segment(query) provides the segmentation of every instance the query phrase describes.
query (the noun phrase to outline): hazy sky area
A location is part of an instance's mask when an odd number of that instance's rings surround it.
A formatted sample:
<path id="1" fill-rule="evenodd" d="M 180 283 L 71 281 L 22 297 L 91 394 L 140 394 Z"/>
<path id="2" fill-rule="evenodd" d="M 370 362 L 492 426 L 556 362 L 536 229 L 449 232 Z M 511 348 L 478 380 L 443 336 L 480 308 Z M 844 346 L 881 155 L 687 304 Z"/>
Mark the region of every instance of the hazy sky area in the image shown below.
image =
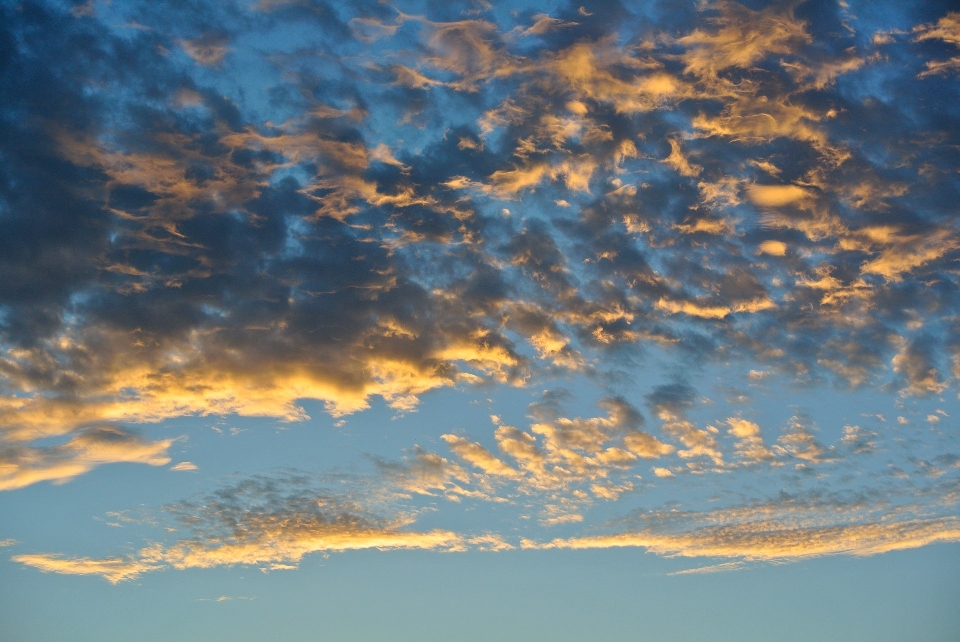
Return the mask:
<path id="1" fill-rule="evenodd" d="M 952 2 L 855 0 L 760 2 L 394 0 L 92 0 L 88 2 L 0 0 L 0 641 L 222 641 L 734 641 L 957 642 L 960 631 L 960 14 Z"/>

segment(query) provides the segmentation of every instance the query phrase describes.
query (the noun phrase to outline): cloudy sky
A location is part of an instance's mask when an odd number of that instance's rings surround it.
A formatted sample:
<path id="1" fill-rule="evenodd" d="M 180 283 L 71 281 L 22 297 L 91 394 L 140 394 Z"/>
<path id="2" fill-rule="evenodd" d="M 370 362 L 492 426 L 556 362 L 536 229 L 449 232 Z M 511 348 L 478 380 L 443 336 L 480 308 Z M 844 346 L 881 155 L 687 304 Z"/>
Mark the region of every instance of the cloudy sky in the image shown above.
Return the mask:
<path id="1" fill-rule="evenodd" d="M 487 640 L 491 639 L 954 640 L 960 631 L 960 218 L 960 15 L 945 1 L 804 0 L 778 2 L 326 0 L 12 1 L 0 3 L 0 632 L 5 640 Z"/>

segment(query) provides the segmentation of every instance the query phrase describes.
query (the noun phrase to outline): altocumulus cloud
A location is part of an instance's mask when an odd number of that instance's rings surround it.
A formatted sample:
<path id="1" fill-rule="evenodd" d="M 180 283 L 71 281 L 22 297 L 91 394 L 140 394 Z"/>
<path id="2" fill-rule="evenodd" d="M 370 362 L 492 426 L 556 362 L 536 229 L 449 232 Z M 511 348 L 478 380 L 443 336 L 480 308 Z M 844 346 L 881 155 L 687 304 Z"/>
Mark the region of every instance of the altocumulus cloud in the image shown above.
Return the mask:
<path id="1" fill-rule="evenodd" d="M 414 412 L 425 393 L 444 388 L 523 387 L 577 375 L 605 385 L 652 350 L 674 365 L 740 363 L 749 374 L 729 385 L 755 391 L 774 382 L 881 393 L 905 403 L 950 394 L 960 370 L 958 259 L 958 14 L 936 3 L 907 4 L 892 18 L 869 3 L 812 1 L 753 7 L 723 0 L 658 15 L 618 3 L 564 3 L 510 13 L 466 1 L 428 9 L 416 3 L 233 2 L 86 4 L 23 2 L 0 12 L 0 491 L 69 480 L 107 462 L 168 465 L 173 442 L 135 432 L 176 417 L 233 414 L 295 422 L 308 418 L 301 400 L 318 400 L 333 417 L 358 413 L 380 399 L 399 413 Z M 473 436 L 439 426 L 442 454 L 418 446 L 402 461 L 377 460 L 372 477 L 396 498 L 509 503 L 536 514 L 541 527 L 573 528 L 600 505 L 656 485 L 680 489 L 697 475 L 752 475 L 804 485 L 815 475 L 874 457 L 884 448 L 887 425 L 849 428 L 832 446 L 799 410 L 785 425 L 763 425 L 747 409 L 702 420 L 707 398 L 682 376 L 652 386 L 645 398 L 652 421 L 617 390 L 605 390 L 597 417 L 564 412 L 562 394 L 546 395 L 529 407 L 529 425 L 512 426 L 494 415 L 491 435 Z M 147 546 L 127 559 L 32 554 L 15 558 L 43 570 L 127 580 L 147 570 L 228 565 L 294 566 L 307 553 L 355 548 L 498 549 L 512 546 L 495 535 L 412 529 L 412 518 L 383 519 L 319 493 L 286 494 L 254 483 L 203 506 L 177 509 L 201 524 L 191 538 Z M 841 510 L 782 528 L 804 505 L 767 498 L 773 508 L 729 508 L 603 536 L 527 539 L 536 547 L 642 546 L 662 554 L 764 560 L 842 553 L 864 554 L 956 538 L 956 495 L 916 491 L 938 511 L 896 519 Z M 914 476 L 953 480 L 956 468 L 914 457 Z M 894 475 L 882 482 L 905 494 L 909 483 Z"/>
<path id="2" fill-rule="evenodd" d="M 126 557 L 100 558 L 70 557 L 59 554 L 23 554 L 14 556 L 12 560 L 44 571 L 65 574 L 98 575 L 113 583 L 134 579 L 143 573 L 166 568 L 182 569 L 240 565 L 255 566 L 265 571 L 294 569 L 306 554 L 368 549 L 420 549 L 446 551 L 483 550 L 501 550 L 514 548 L 496 535 L 484 534 L 469 538 L 447 530 L 418 531 L 407 528 L 413 520 L 408 516 L 399 515 L 390 520 L 378 517 L 359 504 L 312 487 L 304 477 L 263 478 L 255 477 L 220 490 L 199 502 L 184 502 L 167 508 L 189 535 L 169 544 L 153 543 Z"/>

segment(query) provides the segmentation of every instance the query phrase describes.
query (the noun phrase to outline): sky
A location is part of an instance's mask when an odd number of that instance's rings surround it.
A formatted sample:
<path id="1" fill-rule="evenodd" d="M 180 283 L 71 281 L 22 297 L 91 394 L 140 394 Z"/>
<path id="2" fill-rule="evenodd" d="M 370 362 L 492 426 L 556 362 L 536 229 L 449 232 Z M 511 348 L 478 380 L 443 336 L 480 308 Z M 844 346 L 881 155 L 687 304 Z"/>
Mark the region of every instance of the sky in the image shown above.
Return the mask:
<path id="1" fill-rule="evenodd" d="M 844 0 L 773 2 L 276 0 L 28 1 L 0 1 L 0 638 L 6 641 L 113 640 L 878 640 L 955 641 L 960 635 L 960 17 L 951 2 Z"/>

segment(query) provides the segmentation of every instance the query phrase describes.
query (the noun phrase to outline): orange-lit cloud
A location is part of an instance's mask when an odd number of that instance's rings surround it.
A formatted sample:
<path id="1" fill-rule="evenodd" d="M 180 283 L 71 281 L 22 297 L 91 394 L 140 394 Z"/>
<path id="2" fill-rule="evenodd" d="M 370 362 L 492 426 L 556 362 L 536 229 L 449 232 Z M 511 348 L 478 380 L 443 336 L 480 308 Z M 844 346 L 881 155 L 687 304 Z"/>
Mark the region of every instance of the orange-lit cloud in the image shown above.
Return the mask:
<path id="1" fill-rule="evenodd" d="M 939 19 L 935 25 L 918 25 L 914 29 L 916 41 L 933 40 L 941 40 L 956 46 L 960 48 L 960 12 L 950 12 Z M 919 74 L 920 79 L 932 75 L 955 73 L 960 70 L 960 56 L 954 56 L 946 60 L 932 60 L 925 63 L 927 69 Z"/>
<path id="2" fill-rule="evenodd" d="M 773 459 L 774 455 L 764 442 L 759 426 L 755 423 L 739 418 L 729 418 L 727 422 L 731 436 L 737 437 L 736 451 L 738 456 L 748 463 L 755 463 Z"/>
<path id="3" fill-rule="evenodd" d="M 840 554 L 865 556 L 941 543 L 960 541 L 960 522 L 955 518 L 942 518 L 818 527 L 784 528 L 775 522 L 764 522 L 708 528 L 681 534 L 645 532 L 555 540 L 541 544 L 526 542 L 524 547 L 544 549 L 555 548 L 581 549 L 627 547 L 639 547 L 660 555 L 690 557 L 741 558 L 748 560 L 780 562 Z"/>
<path id="4" fill-rule="evenodd" d="M 42 481 L 64 483 L 101 465 L 113 463 L 141 463 L 159 467 L 170 462 L 168 451 L 175 439 L 166 439 L 153 442 L 114 426 L 100 426 L 80 433 L 62 445 L 45 447 L 18 445 L 0 446 L 0 491 L 17 489 Z"/>
<path id="5" fill-rule="evenodd" d="M 153 543 L 128 556 L 97 559 L 46 554 L 26 554 L 14 556 L 15 561 L 50 573 L 99 575 L 113 583 L 133 579 L 143 573 L 167 568 L 182 569 L 240 565 L 256 566 L 266 570 L 292 569 L 310 553 L 370 549 L 386 550 L 415 549 L 451 551 L 476 550 L 507 550 L 513 547 L 494 533 L 465 536 L 446 530 L 414 531 L 408 529 L 410 518 L 383 520 L 367 514 L 358 506 L 277 481 L 253 480 L 221 491 L 217 501 L 201 507 L 188 504 L 174 508 L 192 525 L 193 537 L 179 539 L 171 544 Z"/>
<path id="6" fill-rule="evenodd" d="M 529 527 L 531 547 L 638 546 L 664 554 L 734 559 L 702 569 L 724 570 L 745 561 L 875 552 L 956 539 L 949 489 L 938 498 L 919 485 L 954 473 L 947 415 L 922 405 L 953 398 L 960 362 L 956 307 L 956 107 L 948 99 L 960 44 L 960 14 L 953 12 L 870 34 L 847 12 L 812 12 L 794 2 L 755 10 L 731 1 L 706 2 L 662 20 L 624 2 L 616 11 L 491 12 L 483 2 L 457 16 L 429 5 L 424 16 L 348 2 L 331 11 L 296 0 L 264 0 L 233 17 L 176 25 L 147 13 L 118 32 L 89 6 L 58 10 L 72 43 L 101 42 L 91 49 L 62 47 L 59 32 L 34 29 L 21 12 L 7 12 L 16 53 L 0 83 L 0 109 L 5 119 L 0 178 L 0 491 L 42 482 L 63 483 L 108 463 L 138 463 L 201 476 L 216 468 L 200 453 L 172 459 L 175 439 L 148 438 L 128 427 L 217 414 L 304 422 L 313 402 L 338 419 L 382 403 L 401 418 L 432 393 L 475 395 L 514 386 L 517 396 L 551 388 L 520 418 L 496 414 L 486 435 L 457 418 L 411 437 L 397 460 L 372 454 L 368 501 L 395 517 L 381 520 L 359 506 L 317 495 L 272 497 L 281 508 L 240 502 L 222 514 L 185 511 L 216 526 L 122 557 L 18 556 L 17 561 L 50 572 L 100 575 L 115 583 L 158 568 L 203 568 L 234 564 L 286 569 L 314 552 L 354 549 L 507 550 L 513 545 L 495 533 L 461 533 L 441 507 L 514 509 Z M 753 488 L 860 483 L 863 492 L 928 504 L 872 518 L 848 512 L 833 519 L 791 506 L 698 514 L 685 523 L 596 536 L 600 510 L 630 512 L 632 498 L 690 492 L 702 478 L 714 494 L 689 501 L 717 503 Z M 819 385 L 850 402 L 850 418 L 817 424 L 798 407 L 773 423 L 763 404 L 790 406 Z M 594 417 L 561 410 L 562 381 L 602 408 Z M 861 391 L 884 398 L 899 423 L 860 417 Z M 417 511 L 437 511 L 437 526 L 414 528 Z M 539 527 L 566 529 L 564 538 L 545 543 Z M 295 24 L 289 39 L 262 35 Z M 646 400 L 653 426 L 637 408 Z"/>
<path id="7" fill-rule="evenodd" d="M 113 583 L 134 579 L 142 573 L 158 569 L 158 565 L 127 558 L 111 558 L 65 557 L 61 555 L 45 554 L 24 554 L 14 556 L 12 560 L 19 563 L 36 568 L 43 572 L 48 572 L 71 575 L 98 575 Z"/>

